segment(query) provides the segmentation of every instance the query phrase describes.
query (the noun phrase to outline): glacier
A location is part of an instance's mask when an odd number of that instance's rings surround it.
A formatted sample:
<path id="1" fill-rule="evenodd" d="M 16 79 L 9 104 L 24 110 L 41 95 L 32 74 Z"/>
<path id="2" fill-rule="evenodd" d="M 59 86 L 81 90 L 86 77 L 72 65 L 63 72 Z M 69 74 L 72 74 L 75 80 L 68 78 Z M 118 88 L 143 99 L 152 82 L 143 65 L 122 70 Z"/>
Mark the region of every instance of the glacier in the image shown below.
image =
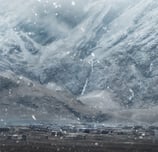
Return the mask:
<path id="1" fill-rule="evenodd" d="M 154 0 L 87 0 L 86 2 L 83 0 L 66 1 L 62 0 L 30 0 L 26 1 L 22 0 L 4 1 L 0 0 L 1 5 L 0 9 L 0 68 L 1 72 L 12 71 L 15 75 L 22 76 L 50 90 L 58 92 L 71 94 L 77 100 L 79 100 L 87 106 L 87 109 L 93 108 L 104 114 L 108 114 L 112 122 L 118 122 L 151 123 L 157 124 L 158 90 L 157 81 L 158 83 L 158 59 L 157 55 L 158 47 L 158 32 L 157 28 L 158 22 L 158 1 Z"/>

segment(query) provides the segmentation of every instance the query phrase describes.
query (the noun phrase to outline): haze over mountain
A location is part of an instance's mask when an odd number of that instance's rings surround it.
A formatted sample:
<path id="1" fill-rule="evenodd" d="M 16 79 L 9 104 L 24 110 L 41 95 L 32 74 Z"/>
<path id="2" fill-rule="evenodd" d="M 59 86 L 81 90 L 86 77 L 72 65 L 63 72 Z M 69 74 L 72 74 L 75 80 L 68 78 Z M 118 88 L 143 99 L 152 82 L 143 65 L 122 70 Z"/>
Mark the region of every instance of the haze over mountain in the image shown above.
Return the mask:
<path id="1" fill-rule="evenodd" d="M 63 0 L 30 0 L 26 1 L 22 0 L 13 0 L 12 3 L 8 0 L 4 2 L 0 0 L 1 4 L 0 9 L 0 69 L 2 72 L 11 71 L 16 75 L 25 77 L 45 88 L 55 90 L 60 90 L 61 94 L 65 92 L 73 94 L 74 98 L 82 101 L 87 107 L 94 108 L 103 113 L 110 114 L 113 121 L 117 120 L 118 122 L 129 119 L 129 122 L 144 122 L 157 123 L 158 87 L 158 32 L 157 28 L 158 22 L 158 1 L 154 0 L 86 0 L 67 0 L 66 2 Z M 111 114 L 111 108 L 113 111 Z"/>

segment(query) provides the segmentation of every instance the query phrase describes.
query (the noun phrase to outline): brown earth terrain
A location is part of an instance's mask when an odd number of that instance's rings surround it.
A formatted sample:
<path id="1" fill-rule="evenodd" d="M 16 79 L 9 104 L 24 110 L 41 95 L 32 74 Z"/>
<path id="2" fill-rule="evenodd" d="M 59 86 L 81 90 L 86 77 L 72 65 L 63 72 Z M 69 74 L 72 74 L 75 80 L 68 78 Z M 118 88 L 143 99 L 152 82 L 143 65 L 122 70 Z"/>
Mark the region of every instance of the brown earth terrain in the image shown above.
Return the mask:
<path id="1" fill-rule="evenodd" d="M 142 127 L 130 128 L 113 128 L 91 129 L 86 129 L 81 128 L 76 130 L 74 129 L 55 131 L 53 129 L 34 127 L 20 127 L 0 128 L 0 151 L 3 152 L 158 152 L 158 140 L 156 136 L 157 129 L 153 128 L 143 129 Z"/>

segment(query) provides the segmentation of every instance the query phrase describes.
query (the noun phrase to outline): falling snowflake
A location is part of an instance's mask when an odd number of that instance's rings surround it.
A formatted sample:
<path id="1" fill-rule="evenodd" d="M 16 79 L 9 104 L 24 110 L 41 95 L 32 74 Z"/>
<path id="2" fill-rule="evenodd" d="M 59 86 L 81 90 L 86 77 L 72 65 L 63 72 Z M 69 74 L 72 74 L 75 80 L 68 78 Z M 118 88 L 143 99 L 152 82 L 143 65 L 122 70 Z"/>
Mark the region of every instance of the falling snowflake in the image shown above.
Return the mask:
<path id="1" fill-rule="evenodd" d="M 95 54 L 93 53 L 90 54 L 92 55 L 90 56 L 95 57 Z"/>
<path id="2" fill-rule="evenodd" d="M 37 120 L 35 116 L 36 115 L 32 115 L 33 120 L 37 121 L 35 120 Z"/>
<path id="3" fill-rule="evenodd" d="M 73 6 L 75 6 L 76 5 L 75 1 L 72 1 L 71 4 Z"/>

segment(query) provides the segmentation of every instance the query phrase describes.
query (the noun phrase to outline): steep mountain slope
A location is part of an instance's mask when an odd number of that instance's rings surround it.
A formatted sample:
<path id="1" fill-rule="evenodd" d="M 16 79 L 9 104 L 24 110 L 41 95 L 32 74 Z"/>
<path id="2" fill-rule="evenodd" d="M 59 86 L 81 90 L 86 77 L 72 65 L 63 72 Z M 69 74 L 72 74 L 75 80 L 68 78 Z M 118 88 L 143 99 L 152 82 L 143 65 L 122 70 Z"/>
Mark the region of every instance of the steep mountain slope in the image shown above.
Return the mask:
<path id="1" fill-rule="evenodd" d="M 151 114 L 152 109 L 156 113 L 158 96 L 157 89 L 158 59 L 157 55 L 158 47 L 158 32 L 157 28 L 158 22 L 158 1 L 154 0 L 91 0 L 86 1 L 82 0 L 68 1 L 61 0 L 57 1 L 53 0 L 44 1 L 44 0 L 37 1 L 29 0 L 25 2 L 22 0 L 13 0 L 15 5 L 11 5 L 9 0 L 4 1 L 0 0 L 1 4 L 0 9 L 0 71 L 10 70 L 17 74 L 28 78 L 36 83 L 40 83 L 40 88 L 43 85 L 53 86 L 53 90 L 58 87 L 67 92 L 70 92 L 85 103 L 94 108 L 96 107 L 104 113 L 109 113 L 118 120 L 123 119 L 124 113 L 128 114 L 129 118 L 140 121 L 145 119 L 144 114 L 147 110 L 150 114 L 149 118 L 146 117 L 147 121 L 151 120 L 156 122 L 155 116 Z M 111 114 L 110 107 L 112 105 L 113 113 Z M 97 106 L 94 99 L 99 102 Z M 98 105 L 104 105 L 99 107 Z"/>
<path id="2" fill-rule="evenodd" d="M 0 74 L 0 124 L 14 124 L 19 123 L 26 124 L 35 123 L 33 124 L 44 123 L 58 123 L 59 125 L 63 123 L 69 124 L 70 123 L 78 123 L 86 121 L 86 122 L 99 121 L 101 120 L 99 117 L 101 114 L 100 112 L 94 109 L 91 109 L 87 106 L 79 101 L 75 100 L 72 94 L 64 91 L 57 91 L 53 89 L 49 89 L 45 87 L 33 82 L 26 78 L 21 76 L 17 76 L 13 73 L 8 71 Z M 108 119 L 103 114 L 102 120 L 106 119 Z"/>

